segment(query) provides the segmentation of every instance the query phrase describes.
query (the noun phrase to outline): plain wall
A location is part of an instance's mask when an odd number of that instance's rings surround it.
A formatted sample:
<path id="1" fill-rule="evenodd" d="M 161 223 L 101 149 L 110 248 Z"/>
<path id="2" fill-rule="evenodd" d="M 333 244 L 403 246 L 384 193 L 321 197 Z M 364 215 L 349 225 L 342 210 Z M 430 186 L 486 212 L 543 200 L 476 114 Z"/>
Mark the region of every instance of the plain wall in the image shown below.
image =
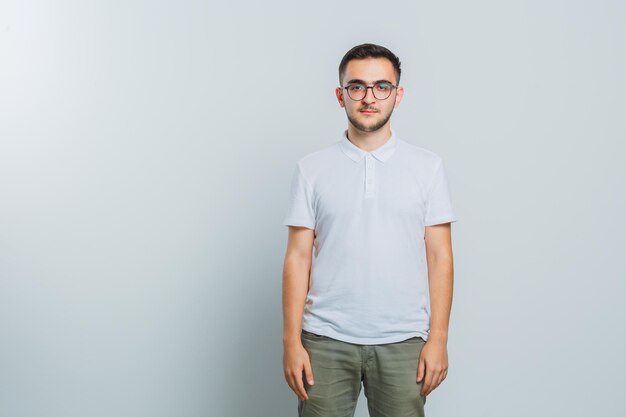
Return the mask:
<path id="1" fill-rule="evenodd" d="M 0 417 L 296 416 L 297 398 L 283 378 L 281 288 L 287 228 L 281 224 L 287 208 L 289 182 L 297 158 L 337 141 L 348 123 L 336 99 L 337 67 L 344 53 L 357 43 L 372 42 L 387 46 L 402 59 L 404 97 L 391 122 L 401 138 L 443 156 L 458 222 L 453 225 L 455 288 L 448 345 L 449 377 L 427 398 L 428 417 L 617 416 L 623 409 L 626 338 L 624 328 L 626 205 L 624 153 L 626 149 L 626 7 L 624 1 L 495 1 L 317 2 L 69 1 L 4 1 L 0 3 Z M 356 416 L 368 416 L 362 393 Z"/>

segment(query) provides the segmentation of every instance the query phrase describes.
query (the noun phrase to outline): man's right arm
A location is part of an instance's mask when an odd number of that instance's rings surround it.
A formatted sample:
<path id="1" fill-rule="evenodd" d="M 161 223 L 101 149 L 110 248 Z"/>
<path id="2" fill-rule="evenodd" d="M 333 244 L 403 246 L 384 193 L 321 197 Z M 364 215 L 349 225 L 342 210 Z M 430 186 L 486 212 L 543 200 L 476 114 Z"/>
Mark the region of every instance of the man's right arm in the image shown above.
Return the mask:
<path id="1" fill-rule="evenodd" d="M 284 262 L 283 279 L 283 293 L 282 297 L 283 305 L 283 319 L 284 323 L 283 336 L 283 340 L 284 344 L 300 343 L 301 327 L 301 322 L 306 298 L 309 288 L 309 279 L 311 267 L 313 242 L 314 242 L 314 230 L 305 227 L 293 226 L 289 226 L 289 231 L 287 248 Z"/>
<path id="2" fill-rule="evenodd" d="M 288 242 L 284 265 L 283 280 L 283 299 L 284 333 L 283 337 L 284 351 L 283 360 L 284 372 L 287 383 L 300 399 L 308 401 L 308 394 L 303 382 L 303 373 L 309 384 L 314 385 L 314 379 L 309 356 L 301 341 L 301 324 L 306 298 L 309 288 L 309 278 L 311 269 L 312 251 L 314 239 L 314 230 L 298 226 L 289 226 L 289 233 Z"/>

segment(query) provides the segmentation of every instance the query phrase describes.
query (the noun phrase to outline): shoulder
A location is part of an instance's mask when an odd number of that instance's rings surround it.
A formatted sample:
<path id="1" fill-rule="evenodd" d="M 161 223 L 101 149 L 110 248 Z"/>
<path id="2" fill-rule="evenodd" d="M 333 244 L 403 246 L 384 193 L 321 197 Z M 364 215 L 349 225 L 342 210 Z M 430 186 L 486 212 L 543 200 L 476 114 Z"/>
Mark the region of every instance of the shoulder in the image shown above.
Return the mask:
<path id="1" fill-rule="evenodd" d="M 336 160 L 340 150 L 338 142 L 335 142 L 320 149 L 306 154 L 298 159 L 296 164 L 298 169 L 302 175 L 308 178 L 316 177 L 317 173 L 326 171 Z"/>
<path id="2" fill-rule="evenodd" d="M 443 160 L 441 156 L 433 151 L 416 145 L 403 140 L 399 140 L 398 143 L 400 154 L 413 166 L 425 168 L 428 171 L 432 171 L 437 169 L 442 164 Z"/>

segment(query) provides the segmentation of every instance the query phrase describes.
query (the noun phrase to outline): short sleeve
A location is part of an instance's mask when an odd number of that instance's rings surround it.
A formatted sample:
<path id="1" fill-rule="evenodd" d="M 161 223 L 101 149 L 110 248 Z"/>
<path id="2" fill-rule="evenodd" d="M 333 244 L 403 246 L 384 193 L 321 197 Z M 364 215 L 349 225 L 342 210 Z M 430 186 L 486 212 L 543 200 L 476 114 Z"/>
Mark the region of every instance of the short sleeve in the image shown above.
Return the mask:
<path id="1" fill-rule="evenodd" d="M 283 225 L 288 226 L 303 226 L 311 229 L 315 229 L 315 213 L 313 193 L 311 186 L 304 177 L 298 163 L 293 174 L 291 183 L 288 207 L 287 213 L 283 221 Z"/>
<path id="2" fill-rule="evenodd" d="M 451 223 L 458 220 L 453 211 L 452 205 L 445 168 L 442 161 L 440 161 L 429 187 L 427 197 L 426 212 L 424 225 L 429 226 L 446 223 Z"/>

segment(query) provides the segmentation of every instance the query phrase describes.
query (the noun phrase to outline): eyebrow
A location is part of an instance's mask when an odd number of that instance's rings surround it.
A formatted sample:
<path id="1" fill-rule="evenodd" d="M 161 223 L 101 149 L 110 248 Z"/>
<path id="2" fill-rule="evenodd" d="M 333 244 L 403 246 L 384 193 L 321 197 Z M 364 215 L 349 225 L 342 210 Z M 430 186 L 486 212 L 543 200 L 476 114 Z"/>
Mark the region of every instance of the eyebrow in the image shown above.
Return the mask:
<path id="1" fill-rule="evenodd" d="M 352 79 L 349 81 L 347 81 L 347 84 L 356 83 L 368 84 L 363 80 L 359 79 Z M 390 81 L 385 79 L 381 79 L 373 82 L 373 84 L 375 84 L 379 82 L 386 82 L 390 84 L 394 84 Z"/>

